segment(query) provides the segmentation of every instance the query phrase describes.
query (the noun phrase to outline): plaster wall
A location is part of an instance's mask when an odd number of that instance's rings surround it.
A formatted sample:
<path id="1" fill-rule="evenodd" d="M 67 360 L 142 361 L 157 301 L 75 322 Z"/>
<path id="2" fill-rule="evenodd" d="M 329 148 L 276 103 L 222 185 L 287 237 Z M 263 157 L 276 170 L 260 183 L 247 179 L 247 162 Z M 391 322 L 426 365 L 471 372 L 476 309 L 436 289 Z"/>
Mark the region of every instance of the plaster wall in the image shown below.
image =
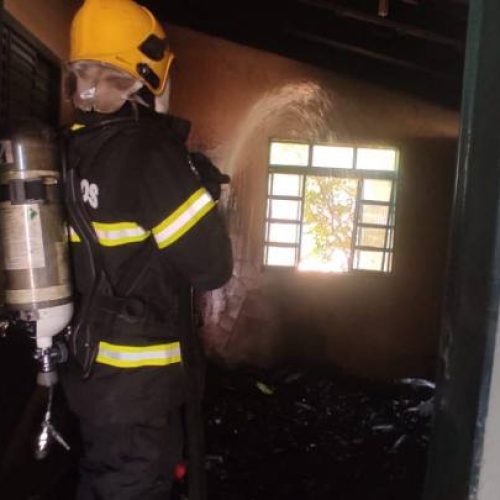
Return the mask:
<path id="1" fill-rule="evenodd" d="M 235 257 L 235 274 L 229 286 L 210 295 L 207 299 L 205 337 L 209 353 L 227 363 L 274 364 L 292 359 L 319 364 L 331 363 L 355 374 L 382 377 L 413 375 L 432 376 L 437 354 L 440 309 L 444 278 L 447 238 L 452 196 L 458 116 L 456 112 L 430 104 L 407 95 L 346 78 L 301 63 L 180 28 L 171 28 L 170 34 L 177 61 L 174 73 L 173 112 L 192 120 L 191 147 L 208 153 L 221 169 L 232 176 L 232 184 L 221 202 L 232 234 Z M 262 267 L 268 148 L 270 138 L 292 139 L 325 142 L 335 141 L 400 147 L 401 157 L 397 210 L 394 272 L 388 276 L 364 274 L 348 275 L 326 275 L 285 270 L 266 270 Z"/>

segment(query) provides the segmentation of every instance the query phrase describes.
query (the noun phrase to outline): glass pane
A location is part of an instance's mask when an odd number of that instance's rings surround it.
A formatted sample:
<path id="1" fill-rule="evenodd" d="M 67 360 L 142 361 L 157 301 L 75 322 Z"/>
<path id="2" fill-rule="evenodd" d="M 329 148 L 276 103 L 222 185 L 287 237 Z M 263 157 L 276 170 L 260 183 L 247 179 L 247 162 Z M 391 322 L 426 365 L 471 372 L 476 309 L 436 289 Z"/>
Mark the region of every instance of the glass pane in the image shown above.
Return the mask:
<path id="1" fill-rule="evenodd" d="M 267 246 L 267 259 L 266 264 L 276 266 L 294 266 L 296 259 L 296 248 L 285 248 L 281 247 Z"/>
<path id="2" fill-rule="evenodd" d="M 391 198 L 391 190 L 393 181 L 389 180 L 385 180 L 365 179 L 363 182 L 363 188 L 362 199 L 365 200 L 386 202 L 390 202 Z"/>
<path id="3" fill-rule="evenodd" d="M 382 271 L 383 257 L 384 253 L 381 251 L 375 251 L 357 250 L 356 255 L 355 268 L 359 270 L 363 270 Z"/>
<path id="4" fill-rule="evenodd" d="M 307 166 L 309 161 L 309 145 L 305 144 L 285 143 L 274 142 L 271 145 L 270 161 L 271 165 L 300 166 Z"/>
<path id="5" fill-rule="evenodd" d="M 301 243 L 301 261 L 298 267 L 302 270 L 309 270 L 343 272 L 348 272 L 351 252 L 358 180 L 317 176 L 307 177 L 304 207 L 303 229 Z"/>
<path id="6" fill-rule="evenodd" d="M 369 224 L 386 225 L 388 224 L 389 206 L 375 205 L 363 204 L 360 211 L 360 223 Z"/>
<path id="7" fill-rule="evenodd" d="M 353 167 L 353 148 L 346 147 L 326 146 L 314 146 L 313 151 L 313 167 L 325 167 L 329 168 L 352 169 Z"/>
<path id="8" fill-rule="evenodd" d="M 301 196 L 302 186 L 302 176 L 298 175 L 290 174 L 272 174 L 271 185 L 272 189 L 270 194 L 280 196 Z"/>
<path id="9" fill-rule="evenodd" d="M 359 148 L 357 152 L 357 161 L 356 168 L 363 170 L 371 170 L 396 171 L 396 151 L 392 149 L 377 149 Z"/>
<path id="10" fill-rule="evenodd" d="M 297 224 L 292 224 L 270 223 L 269 226 L 269 241 L 276 243 L 289 243 L 294 244 L 298 242 L 298 235 L 299 233 L 298 228 L 301 227 Z"/>
<path id="11" fill-rule="evenodd" d="M 273 219 L 295 220 L 298 221 L 300 220 L 300 207 L 301 203 L 297 200 L 272 200 L 272 199 L 268 201 L 268 218 Z"/>
<path id="12" fill-rule="evenodd" d="M 385 248 L 386 231 L 385 229 L 369 228 L 360 228 L 357 246 L 363 246 L 381 248 Z"/>

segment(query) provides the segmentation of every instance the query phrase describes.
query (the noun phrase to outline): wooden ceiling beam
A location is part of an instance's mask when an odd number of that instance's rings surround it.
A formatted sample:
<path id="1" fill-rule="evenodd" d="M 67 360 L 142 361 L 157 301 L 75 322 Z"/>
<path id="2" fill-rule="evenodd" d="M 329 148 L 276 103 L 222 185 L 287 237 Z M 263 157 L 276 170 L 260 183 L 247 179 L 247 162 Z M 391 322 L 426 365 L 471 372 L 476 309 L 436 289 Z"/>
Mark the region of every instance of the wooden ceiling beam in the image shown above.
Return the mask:
<path id="1" fill-rule="evenodd" d="M 385 28 L 410 36 L 453 48 L 457 51 L 463 53 L 465 48 L 464 41 L 454 39 L 437 33 L 404 23 L 396 21 L 383 17 L 372 15 L 356 10 L 351 9 L 323 0 L 298 0 L 299 4 L 320 9 L 326 10 L 338 17 L 348 18 L 360 22 Z"/>
<path id="2" fill-rule="evenodd" d="M 429 68 L 415 62 L 399 58 L 347 43 L 334 40 L 327 37 L 314 34 L 308 32 L 295 29 L 286 30 L 290 35 L 315 43 L 331 47 L 335 49 L 365 57 L 399 67 L 440 78 L 448 78 L 451 76 L 448 73 Z"/>

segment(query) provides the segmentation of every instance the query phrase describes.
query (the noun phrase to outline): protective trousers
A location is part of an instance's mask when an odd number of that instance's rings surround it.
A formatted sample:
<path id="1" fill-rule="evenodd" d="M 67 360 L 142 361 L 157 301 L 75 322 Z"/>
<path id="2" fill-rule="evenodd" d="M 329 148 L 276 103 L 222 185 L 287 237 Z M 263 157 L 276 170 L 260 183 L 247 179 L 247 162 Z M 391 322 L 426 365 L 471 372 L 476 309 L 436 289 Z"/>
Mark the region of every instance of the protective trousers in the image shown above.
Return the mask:
<path id="1" fill-rule="evenodd" d="M 182 428 L 180 410 L 173 410 L 165 417 L 134 424 L 125 424 L 103 425 L 83 420 L 80 423 L 85 456 L 80 463 L 80 481 L 76 500 L 169 500 L 175 467 L 182 457 Z"/>

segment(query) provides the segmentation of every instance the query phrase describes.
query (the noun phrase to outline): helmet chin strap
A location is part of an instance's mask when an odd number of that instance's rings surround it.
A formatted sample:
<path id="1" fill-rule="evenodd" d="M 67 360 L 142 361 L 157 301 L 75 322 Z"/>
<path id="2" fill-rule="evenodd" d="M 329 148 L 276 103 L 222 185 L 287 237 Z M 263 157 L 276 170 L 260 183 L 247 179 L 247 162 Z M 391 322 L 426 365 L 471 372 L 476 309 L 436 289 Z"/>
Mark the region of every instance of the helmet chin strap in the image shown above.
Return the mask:
<path id="1" fill-rule="evenodd" d="M 159 96 L 155 96 L 154 108 L 157 113 L 164 114 L 168 114 L 170 109 L 171 87 L 172 87 L 171 82 L 171 78 L 169 77 L 166 83 L 164 92 Z"/>
<path id="2" fill-rule="evenodd" d="M 144 85 L 138 92 L 131 96 L 129 100 L 152 109 L 156 112 L 160 114 L 168 114 L 170 106 L 170 80 L 165 87 L 165 91 L 160 96 L 156 96 Z"/>

